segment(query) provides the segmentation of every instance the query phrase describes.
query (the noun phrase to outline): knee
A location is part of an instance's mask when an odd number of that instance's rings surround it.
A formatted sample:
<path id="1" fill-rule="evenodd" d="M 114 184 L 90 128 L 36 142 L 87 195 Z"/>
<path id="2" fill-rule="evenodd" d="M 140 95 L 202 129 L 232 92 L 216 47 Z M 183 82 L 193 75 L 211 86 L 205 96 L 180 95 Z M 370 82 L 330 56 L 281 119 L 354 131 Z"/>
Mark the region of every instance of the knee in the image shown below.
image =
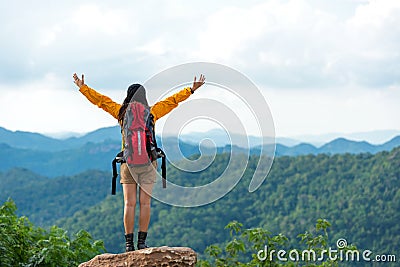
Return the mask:
<path id="1" fill-rule="evenodd" d="M 125 200 L 125 207 L 130 208 L 134 208 L 136 205 L 136 200 Z"/>

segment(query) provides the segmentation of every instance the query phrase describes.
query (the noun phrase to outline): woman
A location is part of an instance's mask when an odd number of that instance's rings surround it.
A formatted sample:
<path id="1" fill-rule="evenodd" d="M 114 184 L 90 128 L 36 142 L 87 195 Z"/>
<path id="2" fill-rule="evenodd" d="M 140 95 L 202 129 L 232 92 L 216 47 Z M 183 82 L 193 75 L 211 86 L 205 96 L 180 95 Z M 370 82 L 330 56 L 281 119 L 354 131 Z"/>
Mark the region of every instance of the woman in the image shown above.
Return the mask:
<path id="1" fill-rule="evenodd" d="M 136 202 L 137 188 L 140 187 L 139 196 L 140 211 L 139 220 L 138 243 L 136 248 L 142 249 L 147 247 L 146 242 L 147 232 L 150 220 L 150 212 L 151 194 L 156 178 L 156 160 L 153 165 L 136 167 L 128 169 L 125 163 L 121 164 L 120 174 L 124 197 L 124 223 L 126 246 L 126 251 L 134 251 L 134 222 Z M 146 106 L 149 106 L 147 102 L 145 88 L 139 84 L 130 85 L 127 91 L 127 95 L 122 105 L 115 102 L 110 98 L 99 93 L 85 84 L 83 73 L 81 80 L 75 72 L 73 76 L 75 84 L 79 87 L 79 91 L 92 103 L 103 109 L 114 117 L 122 127 L 123 122 L 126 109 L 131 100 L 140 102 Z M 202 74 L 198 82 L 194 76 L 193 86 L 185 88 L 177 93 L 157 103 L 150 107 L 150 112 L 153 116 L 155 122 L 162 117 L 178 106 L 179 103 L 185 100 L 205 83 L 205 78 Z"/>

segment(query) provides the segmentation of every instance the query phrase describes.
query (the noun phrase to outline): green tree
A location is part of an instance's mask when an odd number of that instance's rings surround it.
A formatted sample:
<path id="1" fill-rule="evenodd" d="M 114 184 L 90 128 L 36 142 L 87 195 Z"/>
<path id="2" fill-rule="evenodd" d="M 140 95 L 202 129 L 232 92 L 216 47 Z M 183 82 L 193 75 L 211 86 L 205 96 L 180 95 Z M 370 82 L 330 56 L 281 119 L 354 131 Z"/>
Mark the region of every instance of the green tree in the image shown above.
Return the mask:
<path id="1" fill-rule="evenodd" d="M 333 260 L 329 257 L 318 258 L 330 249 L 328 243 L 329 238 L 327 229 L 332 225 L 326 220 L 322 219 L 318 219 L 313 232 L 306 231 L 304 234 L 299 234 L 300 244 L 307 246 L 300 249 L 292 249 L 288 248 L 289 240 L 284 234 L 273 235 L 268 230 L 258 227 L 259 228 L 242 229 L 243 225 L 236 221 L 231 221 L 224 229 L 229 229 L 231 239 L 223 249 L 216 245 L 207 246 L 205 252 L 210 259 L 203 259 L 198 261 L 198 266 L 203 267 L 208 267 L 215 266 L 219 267 L 238 266 L 258 267 L 263 266 L 273 267 L 278 266 L 298 266 L 321 267 L 337 267 L 339 258 Z M 285 248 L 286 255 L 280 257 L 291 259 L 278 261 L 277 253 Z M 342 249 L 344 250 L 356 250 L 355 246 L 351 245 Z"/>
<path id="2" fill-rule="evenodd" d="M 17 217 L 16 212 L 17 208 L 15 204 L 12 200 L 7 200 L 0 208 L 0 266 L 4 267 L 27 266 L 25 267 L 36 266 L 44 266 L 48 267 L 57 266 L 76 266 L 80 263 L 86 261 L 99 254 L 105 251 L 103 242 L 93 240 L 89 233 L 80 230 L 72 239 L 68 236 L 66 231 L 56 226 L 51 227 L 48 231 L 39 227 L 35 227 L 26 217 Z"/>

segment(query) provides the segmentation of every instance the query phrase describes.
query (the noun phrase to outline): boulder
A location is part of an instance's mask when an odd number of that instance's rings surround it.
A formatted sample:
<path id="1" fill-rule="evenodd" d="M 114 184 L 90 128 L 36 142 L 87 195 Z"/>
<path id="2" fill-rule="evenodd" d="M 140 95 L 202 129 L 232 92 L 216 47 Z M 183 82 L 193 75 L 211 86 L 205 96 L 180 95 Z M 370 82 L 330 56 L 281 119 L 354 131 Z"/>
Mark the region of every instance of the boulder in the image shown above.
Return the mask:
<path id="1" fill-rule="evenodd" d="M 161 266 L 166 267 L 195 266 L 197 259 L 197 255 L 191 248 L 183 247 L 170 247 L 164 246 L 162 247 L 156 247 L 118 254 L 104 254 L 98 255 L 91 260 L 87 262 L 80 264 L 79 267 L 96 267 L 100 266 L 109 267 L 122 267 Z"/>

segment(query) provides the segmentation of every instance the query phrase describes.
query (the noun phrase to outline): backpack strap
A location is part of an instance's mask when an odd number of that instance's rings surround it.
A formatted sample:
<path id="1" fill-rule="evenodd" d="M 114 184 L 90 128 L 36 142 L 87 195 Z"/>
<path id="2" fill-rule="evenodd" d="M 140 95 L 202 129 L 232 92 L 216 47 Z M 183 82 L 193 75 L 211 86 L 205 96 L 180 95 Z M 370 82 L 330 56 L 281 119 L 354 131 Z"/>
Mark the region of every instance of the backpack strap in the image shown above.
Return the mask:
<path id="1" fill-rule="evenodd" d="M 116 194 L 116 179 L 118 175 L 117 170 L 116 164 L 119 163 L 124 163 L 125 161 L 123 157 L 123 151 L 120 151 L 113 160 L 112 163 L 113 174 L 112 181 L 112 190 L 111 194 L 114 195 Z"/>
<path id="2" fill-rule="evenodd" d="M 157 152 L 158 158 L 162 158 L 162 163 L 161 167 L 162 173 L 162 178 L 163 188 L 166 188 L 166 158 L 165 154 L 163 150 L 159 148 L 157 148 Z"/>
<path id="3" fill-rule="evenodd" d="M 152 137 L 156 150 L 156 159 L 152 159 L 155 160 L 159 159 L 157 158 L 162 158 L 162 166 L 161 164 L 162 178 L 163 188 L 166 188 L 166 156 L 164 152 L 161 148 L 158 147 L 155 132 L 154 118 L 153 114 L 150 113 L 147 124 L 147 127 L 152 130 L 151 131 L 153 135 Z"/>

